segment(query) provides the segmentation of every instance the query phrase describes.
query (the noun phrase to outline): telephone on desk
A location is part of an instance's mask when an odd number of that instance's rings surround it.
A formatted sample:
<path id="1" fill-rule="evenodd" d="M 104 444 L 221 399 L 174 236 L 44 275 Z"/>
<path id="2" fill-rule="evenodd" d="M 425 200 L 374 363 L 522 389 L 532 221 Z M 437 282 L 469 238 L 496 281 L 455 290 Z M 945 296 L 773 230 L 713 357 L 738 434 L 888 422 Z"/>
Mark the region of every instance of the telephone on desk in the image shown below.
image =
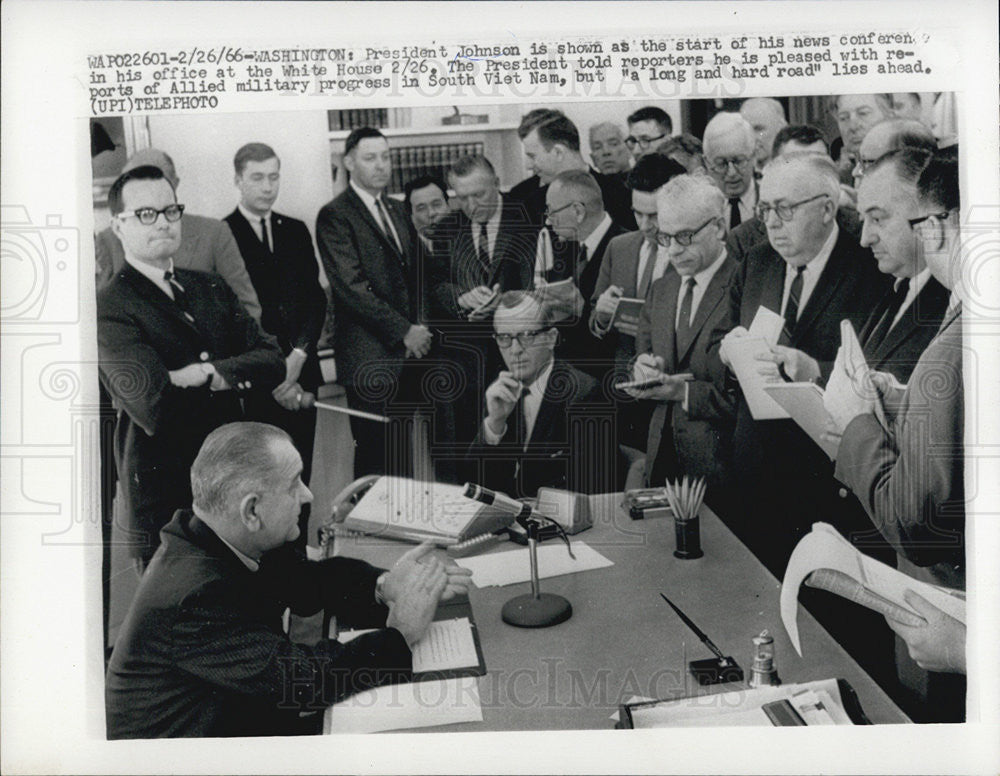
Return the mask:
<path id="1" fill-rule="evenodd" d="M 450 548 L 452 557 L 476 554 L 509 539 L 517 543 L 528 543 L 523 532 L 516 529 L 514 516 L 500 509 L 463 496 L 463 486 L 421 481 L 399 477 L 368 475 L 348 485 L 333 500 L 331 522 L 320 529 L 320 545 L 325 555 L 332 547 L 331 538 L 339 532 L 354 532 L 414 542 L 430 541 L 441 547 Z M 576 533 L 592 524 L 585 496 L 543 487 L 532 505 L 561 524 L 567 533 Z"/>

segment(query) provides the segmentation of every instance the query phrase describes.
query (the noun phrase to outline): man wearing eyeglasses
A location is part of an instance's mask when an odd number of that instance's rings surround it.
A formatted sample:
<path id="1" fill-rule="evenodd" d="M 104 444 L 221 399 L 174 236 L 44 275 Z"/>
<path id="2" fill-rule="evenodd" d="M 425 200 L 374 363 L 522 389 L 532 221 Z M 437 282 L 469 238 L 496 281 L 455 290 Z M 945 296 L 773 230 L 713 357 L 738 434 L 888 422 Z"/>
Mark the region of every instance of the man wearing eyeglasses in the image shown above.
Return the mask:
<path id="1" fill-rule="evenodd" d="M 727 291 L 738 264 L 727 257 L 724 245 L 725 197 L 707 178 L 682 175 L 672 179 L 656 193 L 658 231 L 656 235 L 674 270 L 654 282 L 642 310 L 636 340 L 635 380 L 658 383 L 654 388 L 628 390 L 634 397 L 657 402 L 648 428 L 646 484 L 656 487 L 683 474 L 708 478 L 707 502 L 725 517 L 729 517 L 725 500 L 734 412 L 732 397 L 726 391 L 724 370 L 718 360 L 708 356 L 712 332 L 730 327 Z"/>
<path id="2" fill-rule="evenodd" d="M 617 464 L 612 430 L 613 413 L 595 379 L 553 356 L 558 334 L 548 308 L 535 292 L 513 291 L 503 293 L 494 316 L 494 339 L 506 366 L 485 391 L 486 414 L 476 439 L 469 450 L 470 476 L 482 484 L 515 497 L 535 496 L 539 487 L 546 486 L 592 494 L 613 489 Z"/>
<path id="3" fill-rule="evenodd" d="M 832 377 L 823 400 L 840 437 L 835 476 L 859 496 L 872 522 L 897 551 L 899 569 L 929 583 L 965 590 L 966 563 L 963 429 L 964 401 L 962 307 L 956 284 L 961 275 L 958 161 L 939 154 L 926 163 L 918 177 L 915 216 L 907 221 L 916 234 L 917 248 L 934 278 L 953 294 L 936 334 L 919 359 L 904 391 L 894 385 L 890 375 L 874 371 L 837 381 Z M 911 591 L 906 593 L 907 601 L 928 623 L 911 627 L 890 621 L 889 625 L 906 642 L 911 658 L 930 673 L 913 682 L 900 670 L 904 683 L 916 685 L 926 702 L 918 721 L 962 722 L 965 712 L 965 681 L 937 672 L 965 672 L 965 627 Z M 885 425 L 876 416 L 877 404 L 884 408 Z M 882 169 L 881 165 L 870 173 L 873 180 Z M 839 358 L 835 373 L 845 365 Z"/>
<path id="4" fill-rule="evenodd" d="M 732 229 L 753 216 L 757 198 L 757 190 L 754 180 L 754 162 L 757 137 L 752 126 L 738 113 L 719 112 L 709 121 L 703 136 L 703 143 L 705 158 L 710 174 L 728 200 L 727 215 L 727 229 Z"/>
<path id="5" fill-rule="evenodd" d="M 733 340 L 744 336 L 761 305 L 782 316 L 785 323 L 779 342 L 760 364 L 760 370 L 772 380 L 823 381 L 829 376 L 840 339 L 840 322 L 847 318 L 858 331 L 887 289 L 888 279 L 879 272 L 871 253 L 837 226 L 835 217 L 840 186 L 836 168 L 832 161 L 812 152 L 778 156 L 765 167 L 757 213 L 766 225 L 769 243 L 752 248 L 732 282 L 730 297 L 731 313 L 736 328 L 721 338 L 720 359 L 729 366 L 728 347 Z M 734 442 L 736 490 L 745 508 L 738 530 L 771 570 L 780 577 L 793 547 L 816 519 L 837 523 L 840 498 L 832 478 L 832 466 L 823 451 L 791 420 L 755 420 L 742 396 L 738 405 Z"/>
<path id="6" fill-rule="evenodd" d="M 931 130 L 919 122 L 906 119 L 887 119 L 871 127 L 860 144 L 856 163 L 852 171 L 855 188 L 859 187 L 866 172 L 870 169 L 884 156 L 902 148 L 919 148 L 931 153 L 937 150 L 937 142 Z"/>
<path id="7" fill-rule="evenodd" d="M 642 156 L 655 150 L 657 146 L 672 134 L 673 129 L 671 117 L 661 108 L 654 106 L 645 106 L 632 113 L 627 119 L 629 134 L 625 141 L 634 158 L 638 160 Z"/>
<path id="8" fill-rule="evenodd" d="M 285 363 L 274 339 L 263 332 L 220 277 L 175 267 L 173 257 L 181 242 L 183 205 L 177 203 L 173 187 L 158 167 L 140 166 L 121 175 L 108 191 L 113 230 L 124 248 L 126 264 L 97 295 L 100 378 L 118 408 L 115 451 L 122 496 L 121 508 L 136 558 L 144 567 L 159 544 L 159 532 L 176 509 L 184 508 L 191 498 L 188 470 L 207 434 L 224 423 L 243 419 L 242 399 L 258 396 L 266 399 L 285 376 Z"/>

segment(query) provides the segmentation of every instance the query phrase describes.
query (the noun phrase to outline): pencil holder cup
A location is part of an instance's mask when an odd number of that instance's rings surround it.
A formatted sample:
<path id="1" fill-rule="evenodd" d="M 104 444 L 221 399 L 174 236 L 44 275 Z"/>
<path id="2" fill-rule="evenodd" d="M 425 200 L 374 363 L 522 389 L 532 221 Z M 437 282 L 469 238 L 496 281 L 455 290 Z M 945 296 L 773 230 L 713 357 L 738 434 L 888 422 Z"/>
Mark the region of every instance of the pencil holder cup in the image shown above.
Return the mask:
<path id="1" fill-rule="evenodd" d="M 685 559 L 695 559 L 703 556 L 700 541 L 700 518 L 696 515 L 688 519 L 675 518 L 676 549 L 673 554 L 676 558 Z"/>
<path id="2" fill-rule="evenodd" d="M 674 515 L 676 544 L 674 556 L 681 559 L 693 559 L 702 557 L 703 553 L 700 543 L 700 524 L 699 515 L 707 484 L 703 478 L 690 479 L 686 475 L 676 483 L 666 482 L 664 489 Z"/>

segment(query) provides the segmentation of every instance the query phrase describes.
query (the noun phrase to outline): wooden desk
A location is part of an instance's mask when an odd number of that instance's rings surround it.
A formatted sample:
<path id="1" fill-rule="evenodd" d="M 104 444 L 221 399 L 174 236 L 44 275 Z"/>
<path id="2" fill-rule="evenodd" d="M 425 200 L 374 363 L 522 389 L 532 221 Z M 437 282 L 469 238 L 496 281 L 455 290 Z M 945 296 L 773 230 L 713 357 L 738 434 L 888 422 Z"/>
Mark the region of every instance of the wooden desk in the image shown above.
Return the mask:
<path id="1" fill-rule="evenodd" d="M 529 591 L 529 583 L 471 590 L 470 599 L 481 638 L 488 673 L 478 679 L 484 722 L 433 728 L 429 731 L 483 730 L 606 729 L 613 727 L 611 716 L 621 702 L 635 695 L 661 698 L 736 689 L 733 684 L 700 689 L 687 674 L 687 661 L 712 656 L 658 595 L 664 591 L 728 655 L 734 656 L 749 677 L 753 637 L 766 627 L 774 635 L 778 673 L 785 684 L 832 677 L 845 678 L 856 690 L 863 708 L 873 723 L 902 723 L 910 721 L 851 657 L 800 606 L 799 625 L 805 658 L 799 658 L 787 638 L 779 613 L 780 584 L 710 510 L 702 508 L 701 536 L 705 557 L 695 560 L 675 560 L 673 520 L 668 518 L 633 521 L 619 506 L 621 495 L 604 495 L 591 497 L 595 526 L 575 536 L 614 562 L 612 567 L 543 580 L 541 590 L 561 594 L 571 602 L 574 614 L 567 622 L 545 629 L 521 629 L 502 623 L 499 610 L 510 597 Z M 410 545 L 362 537 L 337 540 L 336 554 L 362 558 L 388 568 Z"/>

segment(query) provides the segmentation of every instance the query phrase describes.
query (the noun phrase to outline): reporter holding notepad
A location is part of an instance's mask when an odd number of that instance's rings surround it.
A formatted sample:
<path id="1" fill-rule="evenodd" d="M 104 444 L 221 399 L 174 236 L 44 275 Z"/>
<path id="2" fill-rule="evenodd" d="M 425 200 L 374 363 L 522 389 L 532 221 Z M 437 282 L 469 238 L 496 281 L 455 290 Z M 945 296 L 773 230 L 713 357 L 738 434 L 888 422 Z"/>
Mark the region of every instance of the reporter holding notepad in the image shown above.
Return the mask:
<path id="1" fill-rule="evenodd" d="M 636 398 L 655 402 L 647 441 L 647 484 L 657 487 L 681 474 L 708 477 L 707 502 L 723 515 L 730 509 L 725 499 L 731 453 L 731 439 L 735 409 L 730 395 L 725 391 L 725 373 L 718 359 L 708 356 L 713 330 L 730 328 L 728 287 L 738 265 L 725 253 L 725 197 L 707 178 L 682 175 L 673 178 L 657 192 L 657 240 L 675 271 L 668 272 L 653 283 L 641 312 L 636 342 L 635 379 L 658 379 L 661 385 L 645 390 L 627 389 Z"/>

